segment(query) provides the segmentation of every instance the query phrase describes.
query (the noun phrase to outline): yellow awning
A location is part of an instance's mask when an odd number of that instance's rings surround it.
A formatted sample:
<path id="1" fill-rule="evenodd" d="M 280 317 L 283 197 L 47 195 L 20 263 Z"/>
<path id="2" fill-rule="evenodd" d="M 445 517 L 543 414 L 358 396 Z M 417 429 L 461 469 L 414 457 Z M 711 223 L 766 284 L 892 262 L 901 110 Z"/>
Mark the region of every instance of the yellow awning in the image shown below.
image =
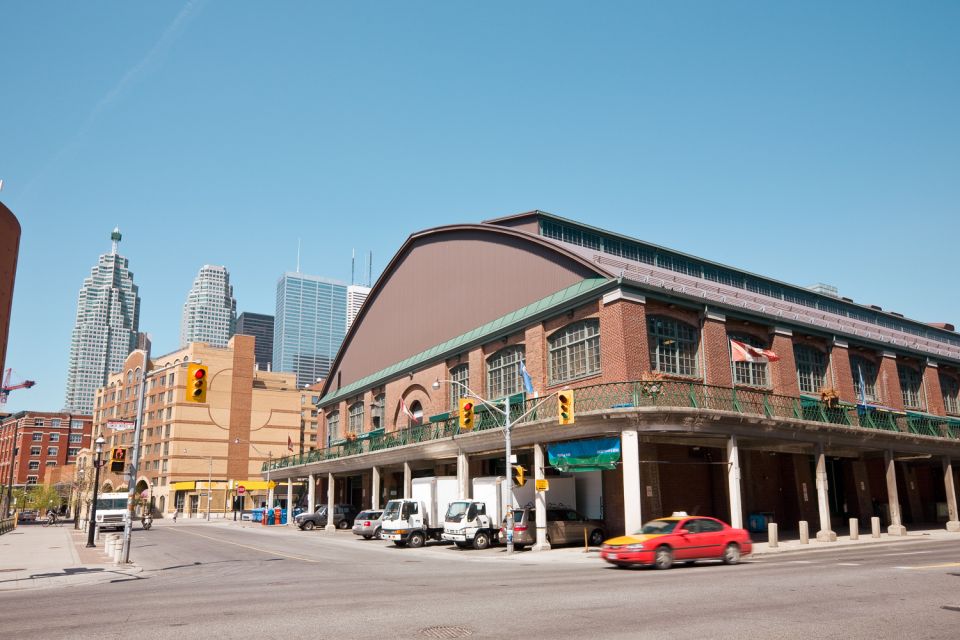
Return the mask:
<path id="1" fill-rule="evenodd" d="M 194 490 L 196 485 L 195 481 L 189 481 L 185 482 L 176 482 L 171 484 L 171 490 Z"/>

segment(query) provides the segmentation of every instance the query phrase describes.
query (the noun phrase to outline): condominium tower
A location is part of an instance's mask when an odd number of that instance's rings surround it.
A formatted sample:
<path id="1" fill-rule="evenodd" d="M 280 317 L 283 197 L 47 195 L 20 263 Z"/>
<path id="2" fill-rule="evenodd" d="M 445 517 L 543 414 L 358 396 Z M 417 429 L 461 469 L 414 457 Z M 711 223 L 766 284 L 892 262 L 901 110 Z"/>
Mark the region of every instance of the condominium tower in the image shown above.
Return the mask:
<path id="1" fill-rule="evenodd" d="M 101 255 L 79 292 L 76 318 L 71 341 L 64 410 L 75 413 L 92 414 L 95 390 L 104 384 L 110 371 L 120 371 L 127 356 L 137 345 L 139 321 L 140 300 L 127 259 L 118 253 L 118 245 L 122 237 L 117 227 L 111 233 L 112 247 L 110 253 Z"/>
<path id="2" fill-rule="evenodd" d="M 347 316 L 346 327 L 348 330 L 356 318 L 363 304 L 372 289 L 368 287 L 357 285 L 350 285 L 347 289 Z"/>
<path id="3" fill-rule="evenodd" d="M 347 284 L 338 281 L 299 273 L 287 272 L 278 280 L 274 331 L 273 354 L 273 367 L 275 371 L 296 372 L 298 388 L 315 383 L 318 378 L 326 377 L 332 362 L 345 336 L 347 315 Z"/>
<path id="4" fill-rule="evenodd" d="M 259 370 L 270 370 L 272 364 L 274 329 L 274 316 L 270 315 L 247 312 L 243 312 L 238 316 L 236 327 L 236 334 L 253 336 L 255 340 L 255 362 Z"/>
<path id="5" fill-rule="evenodd" d="M 218 347 L 225 347 L 230 337 L 234 334 L 236 322 L 236 302 L 229 279 L 229 273 L 224 266 L 204 265 L 200 270 L 189 293 L 183 309 L 180 338 L 181 348 L 193 342 L 202 342 Z"/>

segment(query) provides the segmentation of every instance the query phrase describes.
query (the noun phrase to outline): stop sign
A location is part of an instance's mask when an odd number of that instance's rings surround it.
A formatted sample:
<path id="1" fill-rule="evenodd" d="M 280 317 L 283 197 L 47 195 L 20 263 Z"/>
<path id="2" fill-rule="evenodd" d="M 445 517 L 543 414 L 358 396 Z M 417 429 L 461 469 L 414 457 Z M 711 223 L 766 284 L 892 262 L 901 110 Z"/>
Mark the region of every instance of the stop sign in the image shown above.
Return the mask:
<path id="1" fill-rule="evenodd" d="M 237 488 L 237 494 L 239 495 L 243 495 L 245 492 L 245 488 L 243 485 L 239 485 Z"/>

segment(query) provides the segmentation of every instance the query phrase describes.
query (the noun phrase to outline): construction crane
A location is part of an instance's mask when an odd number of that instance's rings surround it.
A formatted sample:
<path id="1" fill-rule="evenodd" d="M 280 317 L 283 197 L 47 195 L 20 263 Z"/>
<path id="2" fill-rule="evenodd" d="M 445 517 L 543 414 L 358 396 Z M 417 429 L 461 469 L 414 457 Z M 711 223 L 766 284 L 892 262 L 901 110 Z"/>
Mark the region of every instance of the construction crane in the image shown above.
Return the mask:
<path id="1" fill-rule="evenodd" d="M 8 368 L 5 373 L 2 385 L 0 388 L 0 404 L 5 404 L 11 391 L 23 388 L 31 388 L 36 384 L 35 381 L 27 380 L 15 385 L 11 385 L 11 381 L 12 369 Z"/>

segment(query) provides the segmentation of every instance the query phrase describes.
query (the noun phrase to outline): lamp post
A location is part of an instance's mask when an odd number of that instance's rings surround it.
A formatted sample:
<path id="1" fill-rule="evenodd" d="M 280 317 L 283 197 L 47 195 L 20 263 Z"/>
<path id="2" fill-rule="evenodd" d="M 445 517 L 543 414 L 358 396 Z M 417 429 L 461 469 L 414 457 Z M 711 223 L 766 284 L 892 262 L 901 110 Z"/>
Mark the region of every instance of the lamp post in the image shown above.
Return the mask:
<path id="1" fill-rule="evenodd" d="M 95 470 L 95 474 L 92 498 L 88 528 L 88 535 L 86 547 L 91 548 L 96 546 L 94 543 L 94 530 L 96 526 L 96 508 L 100 469 L 102 462 L 103 445 L 106 441 L 101 433 L 95 441 L 95 453 L 96 455 L 94 464 Z"/>
<path id="2" fill-rule="evenodd" d="M 76 495 L 73 506 L 74 512 L 74 528 L 79 530 L 80 514 L 84 486 L 85 472 L 85 467 L 80 467 L 77 472 L 76 489 Z"/>

